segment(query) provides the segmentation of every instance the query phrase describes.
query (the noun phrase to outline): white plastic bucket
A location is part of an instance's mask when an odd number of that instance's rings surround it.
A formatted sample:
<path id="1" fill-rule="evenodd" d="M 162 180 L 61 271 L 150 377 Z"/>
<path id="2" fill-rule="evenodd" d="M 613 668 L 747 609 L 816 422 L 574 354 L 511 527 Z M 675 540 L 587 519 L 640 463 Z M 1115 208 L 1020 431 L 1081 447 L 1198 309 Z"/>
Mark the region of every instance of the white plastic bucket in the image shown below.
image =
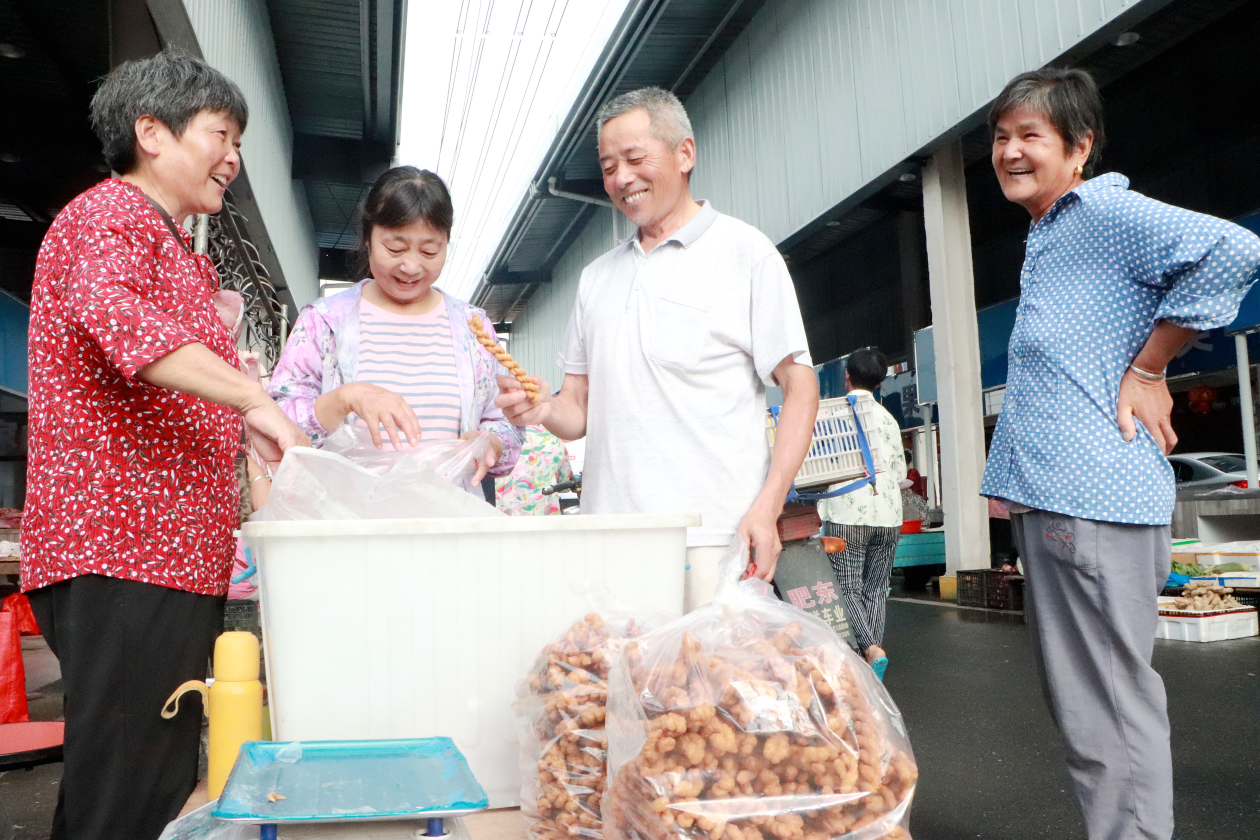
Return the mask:
<path id="1" fill-rule="evenodd" d="M 545 643 L 580 615 L 587 605 L 571 591 L 574 583 L 601 580 L 625 603 L 682 613 L 687 527 L 701 524 L 697 514 L 388 520 L 258 522 L 244 525 L 243 536 L 258 566 L 272 733 L 276 740 L 411 738 L 445 735 L 454 739 L 489 796 L 491 808 L 517 805 L 520 785 L 517 738 L 511 705 L 516 683 Z"/>

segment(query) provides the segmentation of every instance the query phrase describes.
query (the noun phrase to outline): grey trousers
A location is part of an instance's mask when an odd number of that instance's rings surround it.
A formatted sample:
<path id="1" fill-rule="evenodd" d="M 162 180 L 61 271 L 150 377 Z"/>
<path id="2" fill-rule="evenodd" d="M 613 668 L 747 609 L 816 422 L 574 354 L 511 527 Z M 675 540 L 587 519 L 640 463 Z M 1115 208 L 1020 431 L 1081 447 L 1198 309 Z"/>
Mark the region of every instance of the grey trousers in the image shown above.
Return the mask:
<path id="1" fill-rule="evenodd" d="M 1067 744 L 1069 770 L 1091 840 L 1169 840 L 1173 830 L 1172 764 L 1165 687 L 1151 663 L 1158 618 L 1157 598 L 1171 570 L 1170 527 L 1107 523 L 1033 510 L 1010 518 L 1026 576 L 1025 613 L 1033 635 L 1036 664 L 1050 711 Z"/>

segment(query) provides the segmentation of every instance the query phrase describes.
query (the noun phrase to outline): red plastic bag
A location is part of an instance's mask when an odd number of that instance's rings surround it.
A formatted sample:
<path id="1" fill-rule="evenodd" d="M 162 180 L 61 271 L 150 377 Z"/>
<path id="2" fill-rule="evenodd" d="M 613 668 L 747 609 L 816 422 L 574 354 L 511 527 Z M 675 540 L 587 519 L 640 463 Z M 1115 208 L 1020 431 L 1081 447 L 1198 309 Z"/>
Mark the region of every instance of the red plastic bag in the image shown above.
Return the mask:
<path id="1" fill-rule="evenodd" d="M 0 605 L 0 611 L 14 613 L 17 618 L 20 635 L 38 636 L 42 635 L 28 599 L 24 594 L 16 593 L 7 597 Z"/>
<path id="2" fill-rule="evenodd" d="M 26 696 L 25 677 L 17 615 L 9 611 L 0 611 L 0 724 L 25 722 L 29 721 L 29 715 Z"/>

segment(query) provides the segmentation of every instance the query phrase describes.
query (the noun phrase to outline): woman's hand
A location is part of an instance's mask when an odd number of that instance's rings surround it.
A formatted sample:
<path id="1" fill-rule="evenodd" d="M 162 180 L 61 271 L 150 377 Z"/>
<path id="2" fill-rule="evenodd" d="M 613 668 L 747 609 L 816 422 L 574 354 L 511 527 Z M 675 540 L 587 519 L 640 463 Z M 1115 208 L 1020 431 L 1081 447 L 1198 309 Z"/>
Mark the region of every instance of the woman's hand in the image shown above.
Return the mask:
<path id="1" fill-rule="evenodd" d="M 326 430 L 335 428 L 352 412 L 366 424 L 376 449 L 383 449 L 382 426 L 395 450 L 400 451 L 404 448 L 403 438 L 408 446 L 415 446 L 421 441 L 421 428 L 414 411 L 402 396 L 379 386 L 368 383 L 348 383 L 318 398 L 315 407 L 317 417 Z"/>
<path id="2" fill-rule="evenodd" d="M 472 483 L 477 486 L 487 474 L 489 469 L 497 463 L 503 452 L 503 443 L 497 435 L 489 431 L 474 430 L 461 435 L 460 440 L 474 440 L 483 436 L 489 437 L 490 447 L 483 456 L 476 461 L 477 469 Z"/>
<path id="3" fill-rule="evenodd" d="M 296 446 L 310 446 L 309 438 L 273 401 L 268 399 L 244 411 L 242 415 L 246 428 L 258 457 L 269 468 L 279 464 L 285 452 Z"/>
<path id="4" fill-rule="evenodd" d="M 543 378 L 536 376 L 529 377 L 539 388 L 540 401 L 536 404 L 532 402 L 518 380 L 511 376 L 501 375 L 496 379 L 501 393 L 495 400 L 495 405 L 503 411 L 505 417 L 511 424 L 519 427 L 531 425 L 542 426 L 551 415 L 551 389 Z"/>
<path id="5" fill-rule="evenodd" d="M 1173 401 L 1165 381 L 1154 382 L 1143 379 L 1131 370 L 1126 370 L 1120 384 L 1117 411 L 1117 420 L 1124 442 L 1132 441 L 1137 433 L 1135 419 L 1141 421 L 1165 455 L 1169 454 L 1179 441 L 1173 430 L 1170 417 Z"/>

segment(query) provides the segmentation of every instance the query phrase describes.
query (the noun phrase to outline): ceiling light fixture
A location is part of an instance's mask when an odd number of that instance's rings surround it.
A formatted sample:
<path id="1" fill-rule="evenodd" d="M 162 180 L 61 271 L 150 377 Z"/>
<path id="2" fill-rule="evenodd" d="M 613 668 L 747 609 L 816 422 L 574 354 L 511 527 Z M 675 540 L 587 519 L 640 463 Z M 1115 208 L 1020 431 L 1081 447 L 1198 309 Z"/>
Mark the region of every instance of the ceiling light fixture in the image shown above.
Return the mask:
<path id="1" fill-rule="evenodd" d="M 19 59 L 25 56 L 25 51 L 20 47 L 14 44 L 8 43 L 0 43 L 0 57 L 11 59 Z"/>
<path id="2" fill-rule="evenodd" d="M 902 182 L 912 182 L 918 179 L 918 176 L 915 172 L 910 171 L 902 173 L 899 177 L 898 180 Z"/>
<path id="3" fill-rule="evenodd" d="M 1125 31 L 1118 34 L 1112 43 L 1118 47 L 1122 47 L 1129 46 L 1136 43 L 1140 40 L 1140 34 L 1134 31 Z"/>
<path id="4" fill-rule="evenodd" d="M 20 159 L 16 153 L 10 152 L 0 153 L 0 162 L 7 164 L 16 164 Z"/>

